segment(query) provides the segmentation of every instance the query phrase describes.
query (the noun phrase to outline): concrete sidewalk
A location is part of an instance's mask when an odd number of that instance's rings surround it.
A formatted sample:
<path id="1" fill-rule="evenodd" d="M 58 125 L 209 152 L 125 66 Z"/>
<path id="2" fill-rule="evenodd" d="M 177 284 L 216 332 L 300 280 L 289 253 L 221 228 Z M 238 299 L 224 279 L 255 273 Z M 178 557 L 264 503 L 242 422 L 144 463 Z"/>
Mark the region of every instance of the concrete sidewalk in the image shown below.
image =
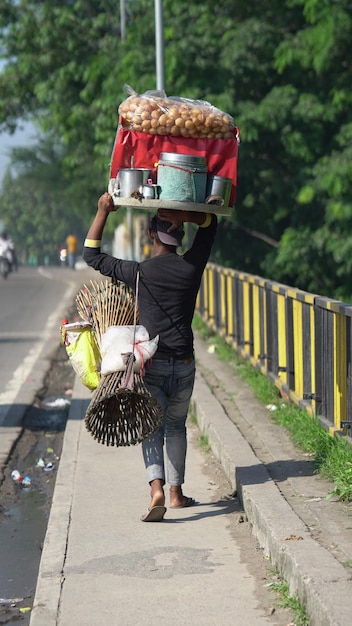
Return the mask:
<path id="1" fill-rule="evenodd" d="M 180 626 L 187 623 L 204 626 L 229 625 L 274 624 L 273 617 L 262 612 L 256 597 L 255 582 L 241 558 L 239 547 L 228 529 L 228 518 L 238 512 L 236 500 L 218 500 L 216 485 L 210 485 L 204 473 L 204 457 L 194 445 L 189 446 L 185 493 L 197 498 L 197 505 L 188 509 L 168 510 L 163 522 L 144 524 L 140 520 L 148 505 L 148 493 L 140 446 L 128 448 L 108 448 L 97 443 L 86 430 L 83 419 L 91 393 L 76 380 L 42 556 L 30 626 L 120 626 L 162 624 Z M 258 428 L 264 408 L 254 401 L 245 388 L 214 355 L 209 355 L 205 343 L 196 339 L 196 352 L 199 365 L 192 405 L 201 431 L 206 434 L 215 455 L 221 464 L 233 490 L 237 489 L 256 538 L 273 563 L 308 607 L 310 626 L 346 626 L 352 621 L 351 572 L 313 539 L 308 528 L 293 510 L 249 444 L 229 417 L 201 374 L 206 366 L 216 373 L 229 394 L 237 412 L 249 410 L 254 418 L 258 410 Z"/>
<path id="2" fill-rule="evenodd" d="M 237 506 L 234 500 L 214 501 L 215 487 L 208 484 L 202 470 L 203 458 L 191 446 L 187 473 L 191 477 L 192 493 L 197 494 L 198 505 L 178 511 L 169 509 L 162 523 L 141 523 L 140 516 L 148 508 L 149 496 L 140 446 L 128 448 L 108 448 L 97 443 L 86 430 L 83 421 L 88 392 L 76 381 L 70 418 L 67 426 L 50 518 L 43 551 L 30 626 L 97 626 L 172 624 L 232 625 L 238 616 L 243 616 L 244 623 L 261 625 L 274 623 L 262 613 L 255 596 L 254 580 L 241 560 L 239 550 L 227 531 L 227 517 Z"/>

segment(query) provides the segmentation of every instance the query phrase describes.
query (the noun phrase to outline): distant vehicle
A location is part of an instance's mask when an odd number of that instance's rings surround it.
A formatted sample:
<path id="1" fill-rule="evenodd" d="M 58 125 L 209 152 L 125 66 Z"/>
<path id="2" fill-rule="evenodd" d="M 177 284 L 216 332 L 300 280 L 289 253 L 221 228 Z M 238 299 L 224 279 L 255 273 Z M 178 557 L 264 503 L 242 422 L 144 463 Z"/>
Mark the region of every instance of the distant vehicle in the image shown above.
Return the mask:
<path id="1" fill-rule="evenodd" d="M 11 270 L 10 265 L 8 260 L 5 256 L 1 256 L 0 259 L 0 273 L 2 277 L 2 278 L 6 279 L 8 275 Z"/>
<path id="2" fill-rule="evenodd" d="M 68 265 L 67 264 L 67 250 L 65 247 L 61 247 L 59 250 L 59 263 L 64 266 Z"/>
<path id="3" fill-rule="evenodd" d="M 75 268 L 77 270 L 82 270 L 88 268 L 88 267 L 87 263 L 83 260 L 82 256 L 78 256 L 76 261 Z"/>
<path id="4" fill-rule="evenodd" d="M 17 257 L 16 257 L 14 245 L 11 238 L 9 238 L 7 234 L 4 230 L 0 235 L 0 272 L 3 278 L 7 278 L 7 276 L 12 270 L 15 265 L 17 266 Z"/>

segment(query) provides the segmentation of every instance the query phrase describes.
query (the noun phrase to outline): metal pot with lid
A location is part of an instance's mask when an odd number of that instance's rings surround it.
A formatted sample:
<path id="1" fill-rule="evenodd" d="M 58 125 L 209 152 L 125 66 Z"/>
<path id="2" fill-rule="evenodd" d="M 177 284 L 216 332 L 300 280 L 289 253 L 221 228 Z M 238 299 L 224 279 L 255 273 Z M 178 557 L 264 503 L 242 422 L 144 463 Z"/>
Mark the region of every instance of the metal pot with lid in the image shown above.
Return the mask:
<path id="1" fill-rule="evenodd" d="M 190 166 L 191 167 L 202 167 L 206 166 L 206 158 L 201 156 L 185 154 L 176 153 L 172 153 L 162 152 L 160 155 L 160 160 L 164 163 L 177 163 Z"/>
<path id="2" fill-rule="evenodd" d="M 120 196 L 126 198 L 131 197 L 132 193 L 140 191 L 140 187 L 147 183 L 152 177 L 152 170 L 145 168 L 127 168 L 125 169 L 121 169 L 119 170 L 117 179 L 120 192 Z"/>

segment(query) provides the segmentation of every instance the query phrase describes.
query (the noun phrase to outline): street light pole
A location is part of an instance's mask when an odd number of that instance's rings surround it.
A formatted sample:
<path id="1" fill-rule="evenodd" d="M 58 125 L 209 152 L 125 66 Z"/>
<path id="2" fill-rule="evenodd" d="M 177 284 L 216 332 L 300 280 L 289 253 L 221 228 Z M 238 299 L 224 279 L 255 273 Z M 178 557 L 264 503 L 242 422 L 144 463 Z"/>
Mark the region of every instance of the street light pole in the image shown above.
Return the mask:
<path id="1" fill-rule="evenodd" d="M 163 22 L 163 13 L 162 0 L 155 0 L 155 36 L 156 58 L 156 84 L 157 90 L 162 91 L 165 89 L 165 78 L 164 55 L 164 37 L 163 33 L 164 29 Z M 129 206 L 127 209 L 127 223 L 128 231 L 130 234 L 130 258 L 134 259 L 134 244 L 133 239 L 134 235 L 133 230 L 133 217 L 132 210 Z M 121 41 L 124 41 L 126 36 L 126 21 L 125 0 L 120 0 L 120 37 Z"/>
<path id="2" fill-rule="evenodd" d="M 162 0 L 155 0 L 155 33 L 156 55 L 156 74 L 157 90 L 165 90 L 165 80 L 164 57 L 164 49 L 163 26 L 163 15 Z"/>
<path id="3" fill-rule="evenodd" d="M 120 0 L 120 37 L 121 41 L 124 41 L 126 36 L 126 17 L 125 4 L 125 0 Z"/>

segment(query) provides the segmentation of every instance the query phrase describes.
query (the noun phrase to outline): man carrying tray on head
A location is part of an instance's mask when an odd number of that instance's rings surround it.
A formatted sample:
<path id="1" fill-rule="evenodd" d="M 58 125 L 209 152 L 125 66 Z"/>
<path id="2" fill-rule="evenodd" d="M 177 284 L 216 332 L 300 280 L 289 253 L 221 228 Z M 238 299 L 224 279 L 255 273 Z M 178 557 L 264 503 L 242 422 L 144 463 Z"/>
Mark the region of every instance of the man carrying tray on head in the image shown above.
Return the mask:
<path id="1" fill-rule="evenodd" d="M 135 292 L 137 275 L 139 271 L 139 288 L 138 299 L 139 321 L 147 330 L 151 338 L 159 335 L 158 348 L 152 359 L 146 362 L 145 383 L 164 411 L 163 423 L 156 433 L 142 442 L 143 455 L 151 491 L 151 503 L 146 514 L 141 517 L 142 521 L 161 521 L 166 513 L 164 487 L 166 481 L 170 486 L 170 508 L 181 508 L 193 505 L 196 500 L 183 494 L 182 487 L 184 481 L 187 444 L 186 421 L 194 384 L 195 368 L 192 322 L 196 300 L 203 272 L 208 261 L 217 230 L 217 218 L 216 214 L 180 210 L 160 209 L 152 219 L 148 231 L 153 247 L 153 257 L 141 262 L 122 260 L 101 252 L 101 240 L 108 215 L 118 209 L 108 192 L 99 197 L 97 213 L 87 234 L 83 253 L 83 257 L 87 264 L 104 275 L 125 283 Z M 182 244 L 184 222 L 190 222 L 199 226 L 190 249 L 180 256 L 176 248 Z M 164 467 L 164 442 L 166 457 Z"/>

